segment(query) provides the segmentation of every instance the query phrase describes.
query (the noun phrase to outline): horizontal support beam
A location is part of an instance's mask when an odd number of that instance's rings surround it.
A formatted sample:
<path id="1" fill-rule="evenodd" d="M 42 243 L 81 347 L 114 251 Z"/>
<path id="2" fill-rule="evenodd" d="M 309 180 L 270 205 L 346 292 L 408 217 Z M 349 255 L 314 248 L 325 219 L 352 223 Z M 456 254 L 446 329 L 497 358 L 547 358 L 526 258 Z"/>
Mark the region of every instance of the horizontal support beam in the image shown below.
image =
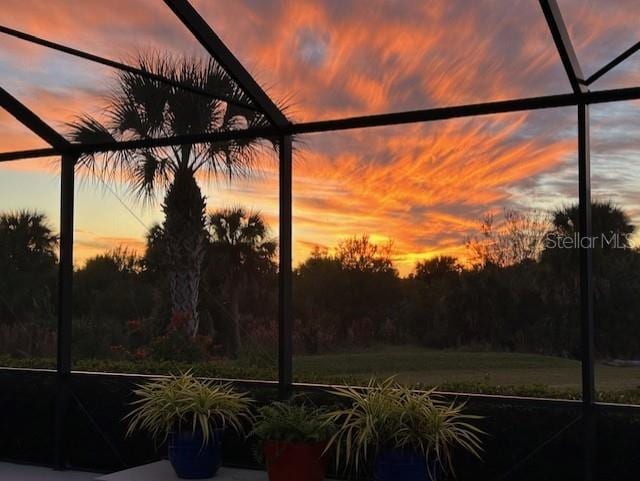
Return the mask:
<path id="1" fill-rule="evenodd" d="M 126 64 L 102 57 L 32 35 L 0 25 L 0 32 L 7 35 L 63 53 L 109 67 L 118 70 L 127 72 L 181 89 L 196 94 L 223 101 L 230 104 L 253 111 L 257 110 L 255 106 L 234 99 L 226 95 L 213 93 L 195 86 L 185 85 L 175 80 L 135 67 Z"/>
<path id="2" fill-rule="evenodd" d="M 294 135 L 354 129 L 387 126 L 447 120 L 450 119 L 539 110 L 575 106 L 581 103 L 590 104 L 596 104 L 636 100 L 640 99 L 640 86 L 630 88 L 616 89 L 588 92 L 581 94 L 565 94 L 519 99 L 420 110 L 404 112 L 363 116 L 340 119 L 293 124 L 287 132 Z"/>
<path id="3" fill-rule="evenodd" d="M 39 158 L 56 157 L 60 155 L 61 152 L 62 151 L 54 148 L 41 148 L 39 149 L 33 149 L 0 153 L 0 162 L 4 162 L 21 160 L 25 160 Z"/>
<path id="4" fill-rule="evenodd" d="M 220 132 L 183 135 L 162 138 L 142 139 L 114 142 L 87 144 L 71 144 L 70 152 L 76 154 L 91 154 L 129 150 L 146 149 L 166 147 L 176 145 L 184 145 L 208 143 L 228 142 L 239 139 L 274 138 L 278 135 L 278 130 L 274 127 L 267 127 L 254 129 L 234 130 Z"/>
<path id="5" fill-rule="evenodd" d="M 520 99 L 447 107 L 383 114 L 378 114 L 333 120 L 314 121 L 305 123 L 295 124 L 291 128 L 294 134 L 304 134 L 343 130 L 389 126 L 416 123 L 439 121 L 458 118 L 482 116 L 507 113 L 573 106 L 577 104 L 578 98 L 574 93 L 541 97 Z M 640 95 L 640 88 L 637 94 Z"/>
<path id="6" fill-rule="evenodd" d="M 591 84 L 631 56 L 640 49 L 640 42 L 638 42 L 635 44 L 597 71 L 586 80 L 586 84 L 589 85 Z"/>
<path id="7" fill-rule="evenodd" d="M 438 121 L 450 119 L 471 117 L 575 106 L 582 102 L 589 104 L 596 104 L 640 99 L 640 87 L 588 92 L 584 94 L 566 94 L 446 107 L 394 113 L 372 115 L 330 120 L 292 124 L 283 129 L 272 127 L 237 130 L 215 133 L 208 133 L 160 138 L 93 144 L 70 144 L 67 149 L 39 149 L 14 152 L 0 153 L 0 161 L 7 161 L 29 158 L 48 157 L 65 153 L 79 154 L 147 148 L 215 142 L 223 142 L 239 139 L 258 138 L 275 139 L 282 135 L 282 130 L 287 135 L 296 135 L 365 128 L 388 126 Z"/>
<path id="8" fill-rule="evenodd" d="M 552 398 L 472 393 L 441 391 L 436 392 L 446 397 L 465 398 L 472 400 L 503 403 L 534 404 L 564 408 L 580 408 L 582 401 L 562 398 Z M 168 377 L 167 375 L 155 374 L 129 373 L 87 371 L 74 370 L 70 372 L 77 378 L 84 377 L 110 377 L 116 379 L 129 379 L 139 382 L 144 380 Z M 278 389 L 278 381 L 247 379 L 223 378 L 200 378 L 235 384 L 246 388 L 257 387 Z M 27 374 L 56 375 L 56 369 L 26 368 L 4 367 L 0 366 L 0 374 L 5 373 Z M 327 392 L 337 387 L 346 387 L 342 385 L 309 383 L 293 383 L 294 390 Z M 594 404 L 603 410 L 624 412 L 629 411 L 640 411 L 640 405 L 598 402 Z M 367 389 L 367 386 L 350 386 L 359 389 Z"/>
<path id="9" fill-rule="evenodd" d="M 269 139 L 280 136 L 278 129 L 274 127 L 261 128 L 226 131 L 222 132 L 182 135 L 167 137 L 98 143 L 70 144 L 65 149 L 34 149 L 14 152 L 0 153 L 0 162 L 32 158 L 50 157 L 67 153 L 75 155 L 92 154 L 130 150 L 159 148 L 177 145 L 187 145 L 207 143 L 228 142 L 235 140 L 264 138 Z"/>

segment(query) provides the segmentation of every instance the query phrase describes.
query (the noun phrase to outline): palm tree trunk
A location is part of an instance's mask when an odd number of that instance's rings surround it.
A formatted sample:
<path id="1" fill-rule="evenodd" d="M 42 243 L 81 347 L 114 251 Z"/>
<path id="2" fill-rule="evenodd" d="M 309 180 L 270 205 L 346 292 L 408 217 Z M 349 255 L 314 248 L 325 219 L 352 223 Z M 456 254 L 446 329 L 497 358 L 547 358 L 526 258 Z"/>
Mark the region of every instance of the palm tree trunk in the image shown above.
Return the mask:
<path id="1" fill-rule="evenodd" d="M 172 322 L 175 327 L 180 326 L 190 337 L 195 337 L 198 331 L 199 323 L 198 307 L 201 270 L 204 258 L 206 236 L 204 222 L 205 200 L 192 172 L 185 169 L 177 172 L 173 183 L 167 193 L 163 207 L 165 215 L 165 223 L 164 227 L 171 306 Z"/>

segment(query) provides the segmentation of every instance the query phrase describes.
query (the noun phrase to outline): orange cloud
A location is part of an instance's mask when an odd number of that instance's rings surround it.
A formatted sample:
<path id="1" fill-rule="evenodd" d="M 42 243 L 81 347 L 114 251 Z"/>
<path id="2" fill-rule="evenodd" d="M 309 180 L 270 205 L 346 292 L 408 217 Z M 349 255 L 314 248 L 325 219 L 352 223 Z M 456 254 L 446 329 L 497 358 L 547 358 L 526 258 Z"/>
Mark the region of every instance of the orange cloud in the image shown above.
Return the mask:
<path id="1" fill-rule="evenodd" d="M 453 0 L 388 2 L 381 0 L 337 2 L 310 0 L 241 0 L 227 3 L 198 0 L 193 2 L 231 49 L 275 98 L 290 101 L 289 115 L 298 121 L 565 92 L 570 89 L 537 2 L 522 0 L 509 2 Z M 330 247 L 347 236 L 366 233 L 381 239 L 395 239 L 395 261 L 403 273 L 408 273 L 416 260 L 440 254 L 465 255 L 464 241 L 476 228 L 483 212 L 505 206 L 549 206 L 574 199 L 559 189 L 564 171 L 576 152 L 574 117 L 565 115 L 569 109 L 317 135 L 302 136 L 294 170 L 294 219 L 295 263 L 304 259 L 315 244 Z M 189 54 L 202 51 L 178 21 L 153 0 L 100 2 L 57 1 L 54 5 L 36 0 L 6 0 L 0 17 L 1 23 L 115 58 L 127 58 L 144 46 Z M 85 70 L 95 67 L 78 61 L 70 70 L 60 72 L 62 64 L 39 48 L 12 45 L 7 50 L 10 65 L 23 67 L 26 76 L 13 79 L 16 85 L 36 85 L 35 80 L 52 68 L 60 83 L 54 88 L 23 88 L 19 97 L 58 128 L 78 112 L 98 113 L 111 78 L 108 69 L 97 69 L 92 77 Z M 607 3 L 607 15 L 599 15 L 589 2 L 564 0 L 561 5 L 566 17 L 577 18 L 568 24 L 579 50 L 589 64 L 597 64 L 605 52 L 611 59 L 637 25 L 633 0 Z M 228 184 L 222 180 L 204 187 L 210 209 L 239 204 L 262 212 L 277 235 L 278 217 L 278 178 L 273 155 L 265 154 L 265 165 L 260 175 Z M 102 235 L 97 224 L 83 252 L 94 253 L 120 240 Z M 27 140 L 17 133 L 0 139 L 3 151 L 18 148 Z M 7 122 L 0 116 L 0 128 Z"/>
<path id="2" fill-rule="evenodd" d="M 2 151 L 9 151 L 33 148 L 39 148 L 48 147 L 47 144 L 21 124 L 5 111 L 0 108 L 0 145 Z"/>
<path id="3" fill-rule="evenodd" d="M 312 244 L 335 245 L 339 239 L 358 233 L 366 233 L 395 240 L 396 255 L 406 274 L 416 259 L 444 253 L 461 255 L 465 239 L 477 230 L 482 214 L 491 209 L 520 204 L 524 208 L 532 207 L 531 203 L 545 204 L 545 198 L 524 199 L 515 192 L 520 184 L 563 167 L 575 151 L 575 139 L 549 141 L 560 119 L 550 114 L 547 135 L 523 136 L 517 141 L 510 140 L 517 132 L 521 135 L 527 124 L 534 120 L 527 114 L 514 114 L 482 120 L 458 120 L 408 128 L 377 129 L 375 136 L 365 132 L 317 135 L 308 142 L 317 149 L 303 152 L 301 161 L 296 165 L 294 179 L 294 222 L 297 232 L 296 239 L 308 254 Z M 325 144 L 336 144 L 346 151 L 332 156 L 322 152 Z M 368 152 L 371 157 L 357 155 L 362 151 Z"/>

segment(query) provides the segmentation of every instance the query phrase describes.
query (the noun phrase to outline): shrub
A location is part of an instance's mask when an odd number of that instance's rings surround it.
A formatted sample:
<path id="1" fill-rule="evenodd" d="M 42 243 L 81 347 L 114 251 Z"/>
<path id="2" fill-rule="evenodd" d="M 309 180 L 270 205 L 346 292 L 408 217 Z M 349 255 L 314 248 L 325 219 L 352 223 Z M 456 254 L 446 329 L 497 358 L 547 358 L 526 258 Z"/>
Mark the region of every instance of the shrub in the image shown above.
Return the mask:
<path id="1" fill-rule="evenodd" d="M 25 357 L 54 356 L 56 351 L 56 332 L 54 328 L 34 322 L 19 322 L 21 323 L 0 324 L 0 352 L 12 354 L 17 357 Z"/>
<path id="2" fill-rule="evenodd" d="M 207 360 L 209 357 L 208 349 L 212 343 L 211 339 L 207 336 L 199 336 L 194 339 L 182 330 L 170 330 L 165 335 L 154 338 L 149 345 L 149 353 L 151 358 L 155 360 L 165 361 L 177 359 L 183 362 L 199 362 Z"/>

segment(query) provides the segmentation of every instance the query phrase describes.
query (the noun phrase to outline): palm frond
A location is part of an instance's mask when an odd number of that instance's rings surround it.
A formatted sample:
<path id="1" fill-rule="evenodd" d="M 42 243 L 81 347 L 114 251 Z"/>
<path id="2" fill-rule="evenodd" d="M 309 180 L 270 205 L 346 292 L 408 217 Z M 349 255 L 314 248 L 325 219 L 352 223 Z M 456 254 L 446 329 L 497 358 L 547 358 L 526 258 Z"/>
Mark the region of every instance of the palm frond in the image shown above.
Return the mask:
<path id="1" fill-rule="evenodd" d="M 67 124 L 68 129 L 68 133 L 67 137 L 73 142 L 83 144 L 99 144 L 116 142 L 121 139 L 99 121 L 90 115 L 87 115 L 78 117 Z M 77 166 L 87 172 L 90 177 L 97 178 L 104 180 L 113 178 L 114 174 L 121 169 L 122 154 L 118 152 L 102 154 L 86 153 L 79 157 Z"/>
<path id="2" fill-rule="evenodd" d="M 104 124 L 90 116 L 82 116 L 69 124 L 69 136 L 72 141 L 83 143 L 97 143 L 218 132 L 263 125 L 267 125 L 264 116 L 250 109 L 235 106 L 214 98 L 172 86 L 128 72 L 122 72 L 116 78 L 104 114 L 106 119 Z M 185 146 L 173 146 L 149 150 L 137 149 L 122 152 L 85 155 L 79 163 L 89 175 L 110 181 L 119 180 L 129 183 L 133 196 L 146 202 L 154 201 L 158 193 L 164 193 L 173 181 L 175 173 L 181 168 L 190 170 L 194 175 L 201 173 L 207 181 L 224 173 L 229 179 L 250 174 L 256 167 L 263 141 L 252 139 L 242 140 Z M 250 99 L 220 65 L 210 59 L 173 57 L 159 52 L 146 52 L 138 55 L 137 62 L 142 70 L 157 74 L 183 84 L 227 96 L 244 103 L 251 103 Z"/>

